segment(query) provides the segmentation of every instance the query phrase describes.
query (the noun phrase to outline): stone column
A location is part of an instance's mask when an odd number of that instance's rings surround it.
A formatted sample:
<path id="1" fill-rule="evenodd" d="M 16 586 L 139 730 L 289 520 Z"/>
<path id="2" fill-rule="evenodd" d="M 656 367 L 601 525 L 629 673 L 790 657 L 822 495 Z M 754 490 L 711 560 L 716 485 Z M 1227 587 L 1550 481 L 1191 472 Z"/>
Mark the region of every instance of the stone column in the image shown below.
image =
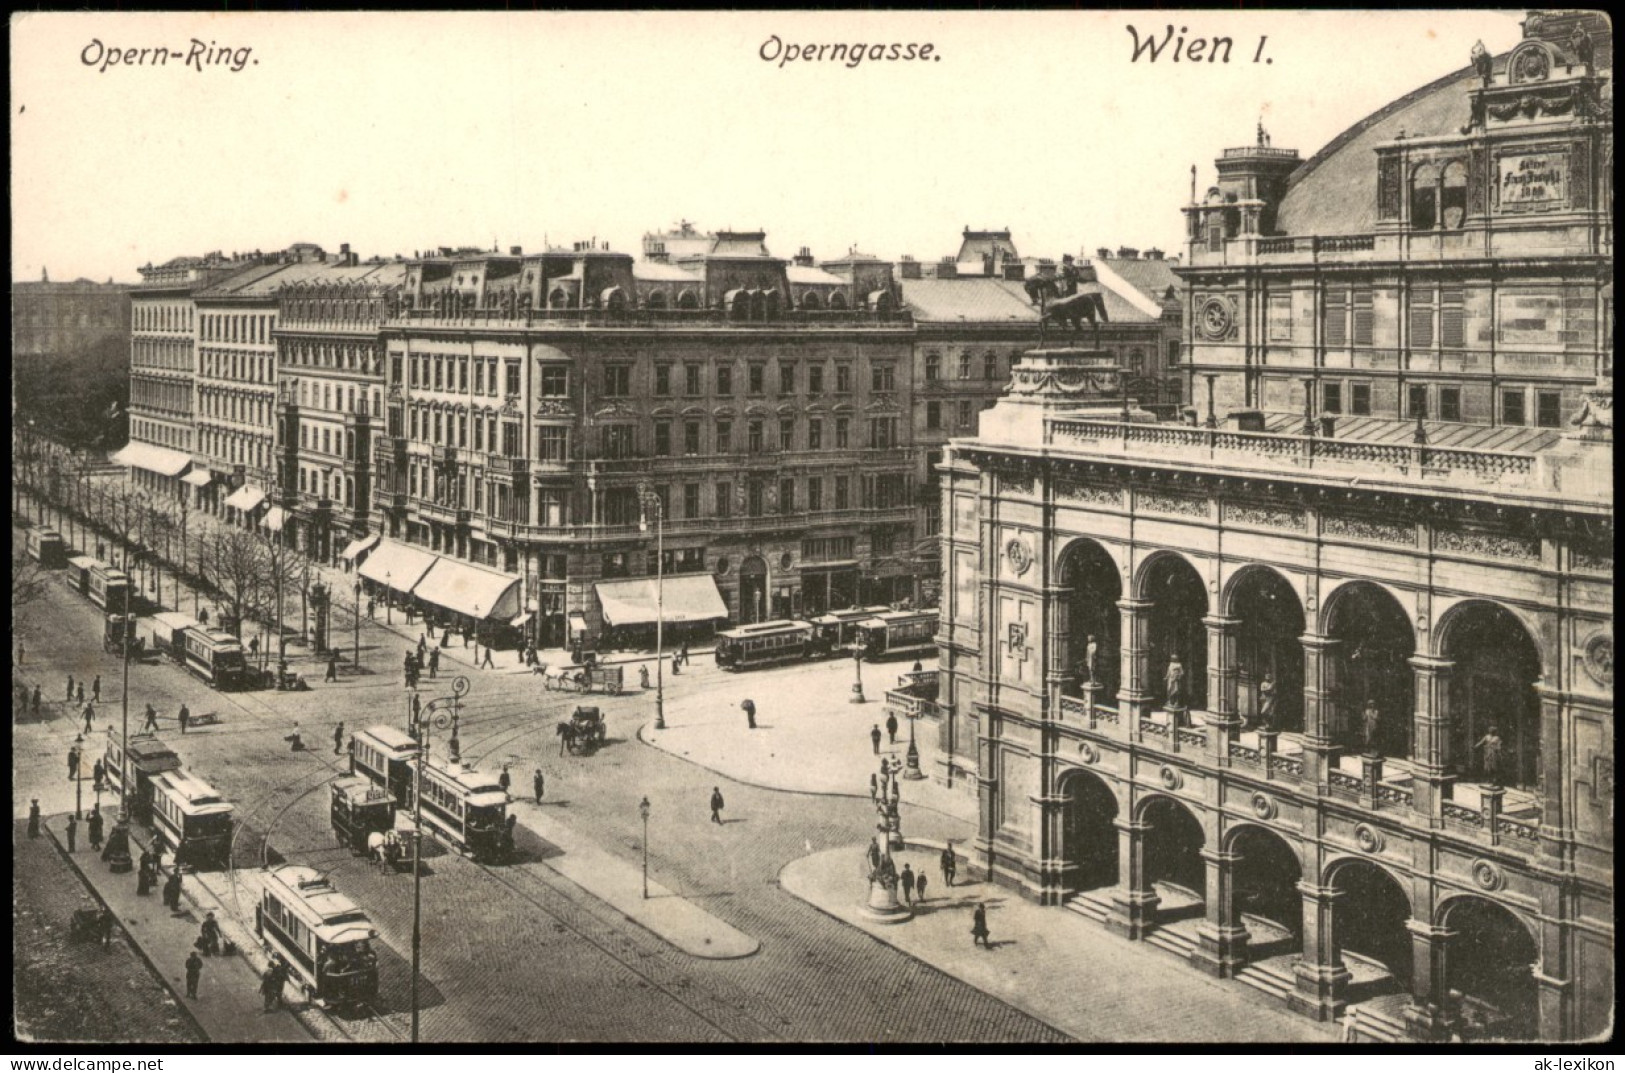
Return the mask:
<path id="1" fill-rule="evenodd" d="M 1338 694 L 1337 665 L 1341 642 L 1333 638 L 1307 633 L 1300 638 L 1304 659 L 1304 684 L 1303 688 L 1305 781 L 1313 784 L 1321 796 L 1329 792 L 1329 771 L 1336 763 L 1338 748 L 1333 744 L 1335 728 L 1341 725 Z"/>
<path id="2" fill-rule="evenodd" d="M 1534 686 L 1540 703 L 1540 769 L 1538 773 L 1541 790 L 1541 823 L 1539 831 L 1541 855 L 1550 864 L 1567 861 L 1574 839 L 1573 823 L 1572 786 L 1566 768 L 1572 757 L 1572 737 L 1565 739 L 1564 730 L 1570 721 L 1565 718 L 1569 696 L 1541 681 Z"/>
<path id="3" fill-rule="evenodd" d="M 1414 673 L 1413 756 L 1416 776 L 1413 780 L 1413 810 L 1419 821 L 1434 829 L 1442 827 L 1442 802 L 1448 798 L 1453 777 L 1449 773 L 1450 685 L 1454 667 L 1453 662 L 1428 656 L 1414 656 L 1409 661 Z"/>
<path id="4" fill-rule="evenodd" d="M 1454 932 L 1413 919 L 1405 923 L 1412 937 L 1413 960 L 1412 1000 L 1404 1012 L 1405 1022 L 1412 1036 L 1423 1041 L 1447 1040 L 1457 1012 L 1448 1008 L 1447 997 L 1449 985 L 1447 961 L 1448 943 Z"/>
<path id="5" fill-rule="evenodd" d="M 1120 683 L 1118 694 L 1120 721 L 1131 741 L 1140 741 L 1140 720 L 1150 709 L 1148 650 L 1147 637 L 1152 600 L 1122 599 L 1117 603 L 1121 614 L 1120 643 Z"/>
<path id="6" fill-rule="evenodd" d="M 1339 945 L 1336 936 L 1336 903 L 1342 895 L 1342 891 L 1299 881 L 1297 887 L 1303 898 L 1303 914 L 1304 930 L 1302 959 L 1293 966 L 1296 989 L 1287 999 L 1291 1009 L 1321 1021 L 1335 1020 L 1342 1012 L 1344 1004 L 1342 993 L 1351 975 L 1341 962 Z"/>
<path id="7" fill-rule="evenodd" d="M 1129 939 L 1140 940 L 1154 923 L 1156 910 L 1160 900 L 1146 875 L 1145 840 L 1151 830 L 1151 824 L 1119 818 L 1114 823 L 1120 833 L 1119 863 L 1120 883 L 1112 892 L 1112 909 L 1106 923 L 1111 930 Z"/>
<path id="8" fill-rule="evenodd" d="M 1571 1024 L 1573 1017 L 1573 989 L 1572 980 L 1546 975 L 1537 964 L 1532 975 L 1538 990 L 1538 1031 L 1540 1040 L 1554 1042 L 1572 1039 L 1575 1033 Z"/>
<path id="9" fill-rule="evenodd" d="M 1043 672 L 1050 719 L 1063 720 L 1060 699 L 1071 676 L 1067 658 L 1070 641 L 1069 600 L 1072 590 L 1068 588 L 1053 588 L 1045 592 L 1045 613 L 1048 624 L 1045 638 Z"/>
<path id="10" fill-rule="evenodd" d="M 1216 766 L 1229 766 L 1229 748 L 1241 726 L 1237 700 L 1238 689 L 1237 672 L 1236 634 L 1240 619 L 1213 615 L 1202 619 L 1207 631 L 1208 653 L 1208 701 L 1209 749 Z"/>
<path id="11" fill-rule="evenodd" d="M 1193 964 L 1215 977 L 1229 977 L 1246 964 L 1249 933 L 1240 923 L 1234 904 L 1233 878 L 1235 866 L 1241 859 L 1238 854 L 1217 852 L 1204 847 L 1200 855 L 1206 863 L 1206 918 L 1198 929 L 1199 948 L 1192 955 Z"/>
<path id="12" fill-rule="evenodd" d="M 1035 808 L 1038 836 L 1036 848 L 1040 887 L 1039 900 L 1042 905 L 1059 905 L 1064 899 L 1067 887 L 1066 880 L 1068 871 L 1074 866 L 1065 857 L 1065 818 L 1067 799 L 1057 793 L 1029 796 L 1029 800 Z"/>

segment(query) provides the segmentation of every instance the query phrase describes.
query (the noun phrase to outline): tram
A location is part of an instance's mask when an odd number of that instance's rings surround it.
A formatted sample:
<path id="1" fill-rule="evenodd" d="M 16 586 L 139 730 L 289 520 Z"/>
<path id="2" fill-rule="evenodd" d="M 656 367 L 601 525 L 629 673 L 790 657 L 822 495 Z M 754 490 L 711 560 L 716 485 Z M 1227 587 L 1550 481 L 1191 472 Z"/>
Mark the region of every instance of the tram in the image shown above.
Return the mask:
<path id="1" fill-rule="evenodd" d="M 61 535 L 53 529 L 40 526 L 30 528 L 26 534 L 26 544 L 27 554 L 44 568 L 57 569 L 67 566 L 66 545 Z"/>
<path id="2" fill-rule="evenodd" d="M 507 796 L 494 778 L 470 768 L 432 757 L 422 765 L 421 813 L 425 829 L 441 836 L 454 848 L 482 862 L 494 861 L 501 856 L 506 814 Z"/>
<path id="3" fill-rule="evenodd" d="M 814 634 L 812 624 L 803 621 L 775 620 L 718 632 L 716 636 L 715 657 L 718 666 L 725 670 L 740 671 L 753 667 L 805 659 L 812 648 Z"/>
<path id="4" fill-rule="evenodd" d="M 88 571 L 87 594 L 94 604 L 106 611 L 127 613 L 133 593 L 129 576 L 124 571 L 97 561 Z"/>
<path id="5" fill-rule="evenodd" d="M 154 790 L 153 779 L 166 772 L 178 771 L 182 765 L 180 757 L 159 738 L 148 733 L 130 737 L 126 754 L 123 738 L 117 727 L 109 727 L 104 762 L 106 777 L 115 791 L 124 797 L 126 769 L 133 775 L 134 792 L 126 797 L 125 806 L 138 822 L 147 823 L 151 817 Z"/>
<path id="6" fill-rule="evenodd" d="M 366 779 L 372 784 L 388 792 L 400 808 L 411 807 L 415 774 L 411 765 L 419 754 L 418 742 L 409 735 L 389 725 L 376 725 L 354 734 L 351 743 L 350 773 Z"/>
<path id="7" fill-rule="evenodd" d="M 188 671 L 213 687 L 222 691 L 242 688 L 248 684 L 249 673 L 241 643 L 237 637 L 220 630 L 202 626 L 195 626 L 184 631 L 185 664 Z"/>
<path id="8" fill-rule="evenodd" d="M 105 616 L 103 640 L 104 651 L 121 656 L 127 652 L 132 660 L 141 661 L 144 649 L 144 640 L 137 635 L 137 616 L 122 614 L 110 614 Z"/>
<path id="9" fill-rule="evenodd" d="M 92 557 L 81 555 L 69 557 L 67 561 L 69 583 L 79 594 L 88 598 L 90 593 L 90 577 L 93 570 L 102 565 L 99 561 Z"/>
<path id="10" fill-rule="evenodd" d="M 168 657 L 178 664 L 185 665 L 185 632 L 200 625 L 196 620 L 177 612 L 159 612 L 140 620 L 138 624 L 142 641 L 146 648 Z"/>
<path id="11" fill-rule="evenodd" d="M 195 869 L 207 865 L 222 865 L 228 863 L 232 839 L 234 807 L 206 782 L 184 771 L 172 770 L 152 777 L 152 816 L 155 833 L 172 848 L 177 864 L 185 864 Z"/>
<path id="12" fill-rule="evenodd" d="M 378 990 L 377 956 L 371 945 L 379 934 L 364 911 L 352 900 L 339 892 L 329 879 L 307 866 L 285 864 L 265 872 L 261 898 L 255 913 L 255 930 L 266 950 L 281 957 L 306 998 L 324 1007 L 348 1008 L 372 1001 Z"/>
<path id="13" fill-rule="evenodd" d="M 877 615 L 860 624 L 857 630 L 857 642 L 866 660 L 915 655 L 934 655 L 936 651 L 935 637 L 939 624 L 940 615 L 937 608 L 913 611 L 888 611 Z"/>
<path id="14" fill-rule="evenodd" d="M 886 605 L 855 607 L 830 612 L 810 619 L 815 634 L 814 647 L 826 655 L 835 655 L 848 648 L 854 643 L 858 626 L 864 621 L 890 610 Z"/>

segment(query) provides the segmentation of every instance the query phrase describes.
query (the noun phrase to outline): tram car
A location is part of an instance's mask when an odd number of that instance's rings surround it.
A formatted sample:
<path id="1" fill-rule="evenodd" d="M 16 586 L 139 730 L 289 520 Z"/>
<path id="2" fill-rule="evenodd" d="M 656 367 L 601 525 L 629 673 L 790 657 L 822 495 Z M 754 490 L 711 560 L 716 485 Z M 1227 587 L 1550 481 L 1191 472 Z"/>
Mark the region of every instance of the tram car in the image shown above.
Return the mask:
<path id="1" fill-rule="evenodd" d="M 885 605 L 867 607 L 856 607 L 831 611 L 810 620 L 815 633 L 814 648 L 826 655 L 838 655 L 845 649 L 849 649 L 856 639 L 857 627 L 864 621 L 889 610 Z"/>
<path id="2" fill-rule="evenodd" d="M 203 626 L 195 626 L 185 630 L 183 636 L 186 670 L 218 690 L 226 691 L 247 687 L 251 678 L 240 639 L 224 631 Z"/>
<path id="3" fill-rule="evenodd" d="M 371 945 L 379 934 L 364 911 L 352 900 L 339 892 L 329 879 L 307 866 L 285 864 L 267 871 L 255 918 L 256 932 L 268 953 L 280 956 L 307 999 L 323 1007 L 348 1008 L 374 1001 L 378 988 L 377 956 Z"/>
<path id="4" fill-rule="evenodd" d="M 935 637 L 939 624 L 939 612 L 936 608 L 912 611 L 888 611 L 874 616 L 859 625 L 857 631 L 857 642 L 865 660 L 913 656 L 936 655 Z"/>
<path id="5" fill-rule="evenodd" d="M 115 655 L 123 656 L 127 653 L 130 659 L 140 661 L 143 657 L 145 646 L 144 639 L 137 634 L 137 616 L 124 614 L 110 614 L 105 616 L 103 640 L 104 650 Z"/>
<path id="6" fill-rule="evenodd" d="M 436 834 L 457 850 L 481 862 L 490 862 L 501 858 L 508 797 L 495 778 L 468 767 L 432 757 L 422 767 L 421 814 L 425 830 Z"/>
<path id="7" fill-rule="evenodd" d="M 46 569 L 58 569 L 67 566 L 66 545 L 61 535 L 53 529 L 41 526 L 29 528 L 26 534 L 26 547 L 28 556 Z"/>
<path id="8" fill-rule="evenodd" d="M 368 852 L 370 835 L 393 831 L 396 804 L 389 792 L 361 776 L 352 775 L 338 778 L 330 784 L 330 822 L 339 844 L 347 847 L 353 855 L 362 855 Z"/>
<path id="9" fill-rule="evenodd" d="M 184 666 L 186 661 L 185 650 L 185 632 L 200 625 L 196 620 L 177 612 L 159 612 L 138 621 L 139 636 L 146 649 L 168 657 L 176 663 Z"/>
<path id="10" fill-rule="evenodd" d="M 206 782 L 182 770 L 172 770 L 153 777 L 152 816 L 154 831 L 171 849 L 177 862 L 195 869 L 228 864 L 233 834 L 233 806 Z"/>
<path id="11" fill-rule="evenodd" d="M 81 595 L 88 598 L 90 594 L 90 577 L 93 570 L 102 564 L 93 557 L 79 555 L 69 557 L 67 561 L 68 577 L 70 585 Z"/>
<path id="12" fill-rule="evenodd" d="M 376 725 L 353 734 L 350 761 L 351 773 L 386 791 L 400 808 L 411 807 L 415 775 L 412 763 L 420 753 L 417 741 L 402 731 L 387 725 Z"/>
<path id="13" fill-rule="evenodd" d="M 177 771 L 183 766 L 180 757 L 159 738 L 148 733 L 130 736 L 126 754 L 123 738 L 117 727 L 109 727 L 104 762 L 107 778 L 115 791 L 125 798 L 125 782 L 127 769 L 134 783 L 133 792 L 126 797 L 125 806 L 139 823 L 151 821 L 154 789 L 152 780 L 163 773 Z"/>
<path id="14" fill-rule="evenodd" d="M 714 655 L 721 669 L 737 672 L 758 666 L 804 660 L 814 651 L 814 628 L 809 622 L 789 620 L 775 620 L 717 632 Z"/>
<path id="15" fill-rule="evenodd" d="M 87 582 L 87 594 L 93 603 L 105 611 L 127 613 L 134 595 L 129 577 L 124 571 L 97 561 L 89 570 Z"/>

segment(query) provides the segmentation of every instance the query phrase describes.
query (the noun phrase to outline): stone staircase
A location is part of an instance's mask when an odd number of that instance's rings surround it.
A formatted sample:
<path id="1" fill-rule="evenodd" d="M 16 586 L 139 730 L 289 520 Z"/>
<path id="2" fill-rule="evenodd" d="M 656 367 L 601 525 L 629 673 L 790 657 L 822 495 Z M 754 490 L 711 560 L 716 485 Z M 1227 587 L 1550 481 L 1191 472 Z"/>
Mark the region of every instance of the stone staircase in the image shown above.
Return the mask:
<path id="1" fill-rule="evenodd" d="M 1106 924 L 1112 908 L 1110 888 L 1081 892 L 1067 899 L 1063 904 L 1066 908 L 1102 925 Z"/>
<path id="2" fill-rule="evenodd" d="M 1404 1012 L 1409 997 L 1403 993 L 1389 993 L 1362 1003 L 1355 1003 L 1345 1009 L 1345 1016 L 1339 1019 L 1339 1026 L 1346 1026 L 1349 1019 L 1348 1009 L 1357 1009 L 1357 1015 L 1354 1019 L 1355 1029 L 1351 1042 L 1396 1044 L 1413 1042 L 1405 1027 Z"/>
<path id="3" fill-rule="evenodd" d="M 1147 943 L 1172 953 L 1184 960 L 1189 960 L 1200 945 L 1196 931 L 1200 921 L 1193 919 L 1183 919 L 1164 923 L 1159 914 L 1159 921 L 1155 927 L 1146 934 L 1145 939 Z"/>
<path id="4" fill-rule="evenodd" d="M 1252 960 L 1234 974 L 1234 979 L 1260 991 L 1285 1005 L 1296 986 L 1292 969 L 1301 956 L 1297 954 L 1281 954 L 1276 956 Z"/>

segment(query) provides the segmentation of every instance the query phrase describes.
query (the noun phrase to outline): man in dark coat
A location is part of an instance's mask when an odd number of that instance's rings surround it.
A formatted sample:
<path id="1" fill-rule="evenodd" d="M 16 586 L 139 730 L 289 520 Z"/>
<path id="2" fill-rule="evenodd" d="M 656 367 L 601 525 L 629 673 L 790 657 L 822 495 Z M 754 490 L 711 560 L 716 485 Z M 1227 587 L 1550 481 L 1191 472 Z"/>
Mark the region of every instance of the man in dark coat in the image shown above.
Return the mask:
<path id="1" fill-rule="evenodd" d="M 343 750 L 344 724 L 341 720 L 336 726 L 334 732 L 334 755 L 341 755 Z"/>
<path id="2" fill-rule="evenodd" d="M 484 649 L 484 653 L 480 665 L 482 669 L 494 669 L 493 653 L 491 648 L 488 644 Z M 476 646 L 477 651 L 479 646 Z"/>
<path id="3" fill-rule="evenodd" d="M 82 752 L 79 746 L 76 744 L 70 747 L 68 754 L 68 780 L 73 781 L 79 777 L 80 766 L 82 759 Z"/>
<path id="4" fill-rule="evenodd" d="M 178 865 L 173 867 L 169 877 L 166 881 L 163 890 L 163 904 L 173 912 L 179 912 L 182 889 L 182 879 Z"/>
<path id="5" fill-rule="evenodd" d="M 330 682 L 336 682 L 338 677 L 337 668 L 337 658 L 335 649 L 335 653 L 330 653 L 325 676 L 323 681 Z"/>
<path id="6" fill-rule="evenodd" d="M 511 777 L 509 771 L 508 765 L 504 764 L 500 773 L 498 781 L 499 787 L 505 795 L 508 795 L 511 785 Z"/>
<path id="7" fill-rule="evenodd" d="M 898 727 L 898 723 L 894 713 L 888 713 L 885 725 L 890 744 L 896 744 L 896 735 Z"/>
<path id="8" fill-rule="evenodd" d="M 74 699 L 76 703 L 83 704 L 85 701 L 84 683 L 82 681 L 77 685 Z"/>
<path id="9" fill-rule="evenodd" d="M 878 724 L 873 726 L 870 735 L 874 754 L 879 756 L 881 740 L 883 736 Z"/>
<path id="10" fill-rule="evenodd" d="M 196 950 L 190 952 L 185 964 L 186 997 L 195 1000 L 198 996 L 198 985 L 203 963 Z"/>
<path id="11" fill-rule="evenodd" d="M 94 850 L 98 850 L 102 847 L 104 821 L 97 807 L 92 812 L 87 821 L 87 832 L 90 845 Z"/>
<path id="12" fill-rule="evenodd" d="M 428 656 L 428 669 L 430 678 L 433 679 L 437 678 L 440 660 L 439 649 L 435 649 L 430 652 Z"/>
<path id="13" fill-rule="evenodd" d="M 200 928 L 199 945 L 203 953 L 208 956 L 218 956 L 220 952 L 221 940 L 221 930 L 213 912 L 208 912 Z"/>
<path id="14" fill-rule="evenodd" d="M 973 914 L 973 946 L 978 944 L 988 947 L 990 934 L 987 926 L 985 904 L 979 902 Z"/>
<path id="15" fill-rule="evenodd" d="M 539 768 L 535 770 L 533 778 L 533 784 L 535 800 L 538 805 L 542 803 L 545 787 L 545 780 L 542 770 Z"/>
<path id="16" fill-rule="evenodd" d="M 711 818 L 713 823 L 722 824 L 720 813 L 724 806 L 724 799 L 720 792 L 720 788 L 714 787 L 710 800 Z"/>
<path id="17" fill-rule="evenodd" d="M 74 698 L 75 686 L 75 682 L 73 677 L 70 673 L 67 677 L 67 689 L 66 700 L 72 702 Z"/>
<path id="18" fill-rule="evenodd" d="M 940 862 L 940 869 L 946 886 L 953 887 L 956 871 L 956 859 L 952 847 L 948 846 L 942 851 Z"/>
<path id="19" fill-rule="evenodd" d="M 145 721 L 143 725 L 143 732 L 150 730 L 155 733 L 159 730 L 157 719 L 157 711 L 149 702 L 145 709 Z"/>
<path id="20" fill-rule="evenodd" d="M 99 703 L 101 699 L 100 694 L 101 688 L 100 675 L 94 677 L 92 688 L 92 699 L 94 703 Z"/>
<path id="21" fill-rule="evenodd" d="M 756 710 L 753 700 L 749 699 L 745 699 L 740 706 L 747 716 L 748 726 L 749 729 L 756 729 L 756 724 L 755 720 Z"/>
<path id="22" fill-rule="evenodd" d="M 73 853 L 76 849 L 76 843 L 78 824 L 79 822 L 76 816 L 69 814 L 66 825 L 66 836 L 68 852 Z"/>
<path id="23" fill-rule="evenodd" d="M 912 904 L 914 895 L 915 877 L 910 865 L 905 863 L 900 875 L 900 882 L 906 903 Z"/>
<path id="24" fill-rule="evenodd" d="M 177 717 L 181 733 L 186 735 L 190 719 L 190 713 L 188 705 L 182 704 L 179 710 Z"/>
<path id="25" fill-rule="evenodd" d="M 100 941 L 104 950 L 110 950 L 115 920 L 111 908 L 104 908 L 98 920 L 98 929 Z"/>
<path id="26" fill-rule="evenodd" d="M 40 834 L 41 812 L 38 799 L 31 799 L 31 804 L 28 815 L 28 825 L 27 829 L 28 837 L 36 840 Z"/>

